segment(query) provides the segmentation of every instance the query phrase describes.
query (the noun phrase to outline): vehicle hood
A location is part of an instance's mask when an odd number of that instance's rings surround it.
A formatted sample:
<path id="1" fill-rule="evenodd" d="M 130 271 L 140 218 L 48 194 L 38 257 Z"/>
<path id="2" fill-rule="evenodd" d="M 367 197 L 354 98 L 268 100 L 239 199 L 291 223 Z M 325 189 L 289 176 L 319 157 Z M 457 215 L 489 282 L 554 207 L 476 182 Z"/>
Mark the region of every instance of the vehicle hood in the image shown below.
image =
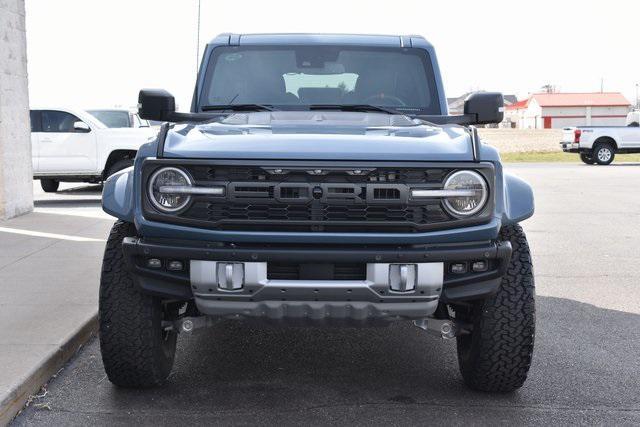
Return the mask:
<path id="1" fill-rule="evenodd" d="M 164 156 L 170 158 L 262 159 L 305 160 L 371 160 L 422 161 L 472 161 L 473 155 L 470 138 L 467 131 L 459 126 L 436 126 L 402 115 L 391 115 L 383 113 L 368 113 L 301 111 L 288 111 L 233 114 L 204 124 L 176 124 L 168 133 L 165 141 Z"/>
<path id="2" fill-rule="evenodd" d="M 102 135 L 106 135 L 116 137 L 134 137 L 146 139 L 154 137 L 158 134 L 160 127 L 140 127 L 138 128 L 104 128 L 99 130 Z"/>

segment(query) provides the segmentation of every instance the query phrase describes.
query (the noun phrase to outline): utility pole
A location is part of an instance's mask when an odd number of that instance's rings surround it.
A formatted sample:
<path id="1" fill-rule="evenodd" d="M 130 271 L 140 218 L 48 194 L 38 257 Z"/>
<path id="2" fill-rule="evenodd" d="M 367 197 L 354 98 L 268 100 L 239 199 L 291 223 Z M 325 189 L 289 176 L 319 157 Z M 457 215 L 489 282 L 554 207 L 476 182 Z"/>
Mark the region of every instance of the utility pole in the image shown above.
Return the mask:
<path id="1" fill-rule="evenodd" d="M 635 86 L 635 91 L 636 101 L 635 106 L 636 110 L 640 110 L 640 104 L 639 93 L 639 89 L 640 83 L 636 83 Z"/>
<path id="2" fill-rule="evenodd" d="M 602 76 L 601 79 L 601 83 L 600 92 L 603 93 L 604 91 L 604 80 Z"/>

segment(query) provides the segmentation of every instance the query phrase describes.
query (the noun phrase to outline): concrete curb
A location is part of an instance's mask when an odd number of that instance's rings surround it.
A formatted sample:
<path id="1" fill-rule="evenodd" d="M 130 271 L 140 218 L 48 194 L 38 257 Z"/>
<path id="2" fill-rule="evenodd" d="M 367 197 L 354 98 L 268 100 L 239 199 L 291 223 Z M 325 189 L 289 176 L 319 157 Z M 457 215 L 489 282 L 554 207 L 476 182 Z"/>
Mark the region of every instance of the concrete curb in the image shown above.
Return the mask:
<path id="1" fill-rule="evenodd" d="M 59 347 L 55 350 L 43 355 L 39 365 L 35 366 L 31 371 L 25 374 L 20 382 L 16 384 L 4 394 L 0 396 L 0 426 L 8 425 L 11 420 L 20 412 L 31 395 L 35 393 L 58 372 L 63 365 L 78 351 L 83 344 L 97 332 L 97 311 L 89 319 L 79 326 L 65 338 Z"/>

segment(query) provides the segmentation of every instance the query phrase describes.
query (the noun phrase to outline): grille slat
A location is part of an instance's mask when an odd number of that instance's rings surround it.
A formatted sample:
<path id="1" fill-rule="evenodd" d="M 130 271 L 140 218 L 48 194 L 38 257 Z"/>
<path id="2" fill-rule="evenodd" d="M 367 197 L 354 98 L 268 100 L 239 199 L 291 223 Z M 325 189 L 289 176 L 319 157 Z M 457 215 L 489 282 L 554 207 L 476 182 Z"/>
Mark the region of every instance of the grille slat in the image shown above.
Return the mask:
<path id="1" fill-rule="evenodd" d="M 228 219 L 237 220 L 278 220 L 336 222 L 347 221 L 361 222 L 374 221 L 378 222 L 391 221 L 405 221 L 420 224 L 442 222 L 451 219 L 439 206 L 366 206 L 330 205 L 322 207 L 316 215 L 311 204 L 303 205 L 290 204 L 272 205 L 238 204 L 219 205 L 206 202 L 196 202 L 189 211 L 189 216 L 198 219 L 213 222 L 223 221 Z"/>
<path id="2" fill-rule="evenodd" d="M 240 182 L 340 182 L 354 183 L 377 182 L 395 183 L 399 182 L 415 184 L 420 183 L 441 183 L 451 169 L 447 168 L 383 168 L 363 169 L 363 173 L 356 175 L 347 173 L 342 170 L 330 170 L 322 175 L 310 175 L 305 169 L 282 167 L 283 173 L 279 174 L 270 173 L 265 169 L 259 167 L 219 166 L 193 165 L 188 168 L 195 181 Z"/>

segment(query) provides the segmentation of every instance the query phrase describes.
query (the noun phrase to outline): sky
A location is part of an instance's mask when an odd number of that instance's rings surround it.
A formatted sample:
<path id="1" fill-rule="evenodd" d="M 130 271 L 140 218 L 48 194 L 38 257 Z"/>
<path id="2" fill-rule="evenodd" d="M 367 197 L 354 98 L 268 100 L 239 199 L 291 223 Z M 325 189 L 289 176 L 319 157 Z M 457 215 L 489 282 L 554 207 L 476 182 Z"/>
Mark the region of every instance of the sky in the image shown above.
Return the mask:
<path id="1" fill-rule="evenodd" d="M 473 90 L 486 90 L 518 95 L 519 100 L 549 84 L 564 92 L 594 92 L 602 90 L 622 92 L 633 105 L 640 78 L 639 29 L 640 1 L 636 0 L 519 0 L 448 1 L 408 0 L 393 2 L 354 0 L 245 0 L 241 1 L 200 0 L 200 32 L 198 45 L 198 0 L 26 0 L 27 49 L 30 101 L 32 107 L 76 106 L 80 108 L 133 107 L 140 88 L 163 88 L 174 94 L 179 109 L 188 110 L 193 90 L 199 51 L 218 33 L 303 32 L 334 33 L 416 34 L 424 36 L 435 46 L 447 96 L 452 97 Z"/>

